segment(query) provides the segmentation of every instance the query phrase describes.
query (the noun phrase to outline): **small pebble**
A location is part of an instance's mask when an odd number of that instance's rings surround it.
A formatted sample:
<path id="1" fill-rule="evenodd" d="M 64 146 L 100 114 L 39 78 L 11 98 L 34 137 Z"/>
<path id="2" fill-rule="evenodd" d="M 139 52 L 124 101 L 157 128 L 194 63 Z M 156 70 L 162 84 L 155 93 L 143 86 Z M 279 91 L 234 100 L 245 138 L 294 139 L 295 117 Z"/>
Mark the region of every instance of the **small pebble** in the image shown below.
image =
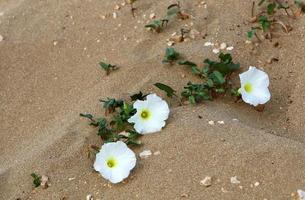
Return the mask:
<path id="1" fill-rule="evenodd" d="M 3 16 L 4 14 L 4 12 L 0 12 L 0 16 Z"/>
<path id="2" fill-rule="evenodd" d="M 249 40 L 246 40 L 245 43 L 247 44 L 251 44 L 253 42 Z"/>
<path id="3" fill-rule="evenodd" d="M 150 19 L 154 19 L 156 17 L 155 13 L 151 13 L 149 16 Z"/>
<path id="4" fill-rule="evenodd" d="M 213 48 L 213 53 L 216 54 L 217 54 L 221 51 L 220 50 L 215 48 L 214 50 Z"/>
<path id="5" fill-rule="evenodd" d="M 217 121 L 218 124 L 225 124 L 224 121 Z"/>
<path id="6" fill-rule="evenodd" d="M 149 150 L 145 150 L 143 151 L 139 154 L 140 158 L 145 159 L 152 155 L 152 152 Z"/>
<path id="7" fill-rule="evenodd" d="M 119 5 L 115 5 L 114 9 L 117 10 L 121 9 L 120 8 L 120 6 Z"/>
<path id="8" fill-rule="evenodd" d="M 157 151 L 152 154 L 154 155 L 160 155 L 161 154 L 160 151 Z"/>
<path id="9" fill-rule="evenodd" d="M 205 42 L 204 45 L 206 47 L 210 46 L 214 46 L 214 44 L 210 42 Z"/>
<path id="10" fill-rule="evenodd" d="M 220 48 L 221 49 L 223 50 L 226 49 L 227 45 L 226 43 L 221 43 Z"/>
<path id="11" fill-rule="evenodd" d="M 214 125 L 216 123 L 213 121 L 209 121 L 208 124 L 210 125 Z"/>
<path id="12" fill-rule="evenodd" d="M 46 175 L 42 175 L 41 180 L 41 185 L 43 189 L 44 189 L 48 188 L 49 184 L 48 185 L 49 179 Z"/>
<path id="13" fill-rule="evenodd" d="M 212 178 L 208 176 L 206 177 L 202 180 L 200 181 L 200 185 L 202 185 L 206 187 L 208 187 L 212 185 Z"/>
<path id="14" fill-rule="evenodd" d="M 235 177 L 231 177 L 230 180 L 232 184 L 239 184 L 240 182 L 237 178 L 237 176 L 233 176 Z"/>
<path id="15" fill-rule="evenodd" d="M 0 42 L 4 40 L 2 39 L 4 39 L 2 35 L 0 35 Z"/>
<path id="16" fill-rule="evenodd" d="M 235 48 L 232 46 L 230 46 L 226 48 L 226 50 L 231 51 Z"/>
<path id="17" fill-rule="evenodd" d="M 256 187 L 260 185 L 260 183 L 259 182 L 255 182 L 254 185 L 255 187 L 256 185 Z"/>
<path id="18" fill-rule="evenodd" d="M 90 194 L 89 193 L 86 197 L 86 200 L 93 200 L 93 196 Z"/>
<path id="19" fill-rule="evenodd" d="M 117 17 L 117 13 L 115 12 L 113 12 L 113 18 L 116 19 Z"/>

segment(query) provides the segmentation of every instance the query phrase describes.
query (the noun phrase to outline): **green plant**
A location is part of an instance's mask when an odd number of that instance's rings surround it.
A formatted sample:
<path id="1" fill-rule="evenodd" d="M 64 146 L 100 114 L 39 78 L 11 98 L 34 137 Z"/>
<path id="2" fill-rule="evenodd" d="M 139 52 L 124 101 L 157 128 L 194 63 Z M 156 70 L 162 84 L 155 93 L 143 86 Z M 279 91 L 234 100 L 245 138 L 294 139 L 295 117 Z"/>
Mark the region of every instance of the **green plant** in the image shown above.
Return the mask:
<path id="1" fill-rule="evenodd" d="M 279 0 L 272 0 L 268 1 L 264 0 L 259 0 L 261 1 L 258 3 L 258 7 L 263 11 L 260 12 L 256 15 L 254 15 L 255 2 L 253 2 L 252 9 L 252 17 L 251 22 L 256 24 L 257 25 L 251 27 L 251 29 L 247 34 L 248 38 L 252 39 L 254 35 L 261 43 L 261 40 L 257 33 L 260 30 L 262 30 L 265 37 L 271 39 L 272 37 L 273 26 L 278 25 L 280 25 L 285 31 L 287 33 L 291 30 L 290 26 L 284 24 L 276 14 L 277 13 L 281 10 L 284 10 L 288 17 L 294 17 L 293 14 L 288 13 L 291 9 L 288 4 L 284 3 Z M 291 13 L 293 13 L 292 10 Z"/>
<path id="2" fill-rule="evenodd" d="M 31 175 L 33 179 L 33 183 L 35 187 L 39 187 L 41 184 L 41 178 L 43 178 L 39 175 L 33 172 Z"/>
<path id="3" fill-rule="evenodd" d="M 204 59 L 204 67 L 200 68 L 194 63 L 190 61 L 183 61 L 179 62 L 180 65 L 184 65 L 190 67 L 193 74 L 198 75 L 203 81 L 203 83 L 195 84 L 188 82 L 187 86 L 185 86 L 181 96 L 186 98 L 193 104 L 202 102 L 204 100 L 211 100 L 215 97 L 226 92 L 231 87 L 228 80 L 230 75 L 241 67 L 239 63 L 234 63 L 230 54 L 225 54 L 221 53 L 219 56 L 219 61 L 213 61 L 209 59 Z"/>
<path id="4" fill-rule="evenodd" d="M 171 65 L 180 58 L 180 52 L 179 54 L 176 50 L 175 52 L 175 49 L 171 47 L 167 47 L 169 48 L 166 48 L 166 50 L 164 58 L 162 61 L 163 64 L 171 64 Z"/>
<path id="5" fill-rule="evenodd" d="M 111 71 L 117 70 L 119 68 L 115 65 L 109 64 L 104 62 L 100 62 L 99 64 L 102 69 L 105 70 L 107 76 L 108 75 L 109 75 Z"/>
<path id="6" fill-rule="evenodd" d="M 101 100 L 103 103 L 103 107 L 106 111 L 106 113 L 112 114 L 109 121 L 104 117 L 95 118 L 92 114 L 80 114 L 80 116 L 86 118 L 90 120 L 90 125 L 98 128 L 97 134 L 102 138 L 104 142 L 114 142 L 119 140 L 123 141 L 129 145 L 139 145 L 142 143 L 138 139 L 140 136 L 128 122 L 127 120 L 133 115 L 135 114 L 136 110 L 128 102 L 121 100 L 117 100 L 113 98 L 107 98 L 107 100 Z M 143 98 L 142 92 L 140 92 L 137 96 Z M 132 97 L 136 97 L 134 94 Z"/>
<path id="7" fill-rule="evenodd" d="M 181 8 L 179 3 L 174 3 L 176 4 L 170 4 L 172 5 L 168 6 L 166 16 L 162 18 L 154 20 L 145 26 L 145 28 L 150 28 L 156 32 L 159 33 L 166 27 L 170 20 L 171 19 L 175 16 L 176 16 L 180 19 L 184 20 L 190 17 L 189 16 L 187 13 L 182 12 Z"/>

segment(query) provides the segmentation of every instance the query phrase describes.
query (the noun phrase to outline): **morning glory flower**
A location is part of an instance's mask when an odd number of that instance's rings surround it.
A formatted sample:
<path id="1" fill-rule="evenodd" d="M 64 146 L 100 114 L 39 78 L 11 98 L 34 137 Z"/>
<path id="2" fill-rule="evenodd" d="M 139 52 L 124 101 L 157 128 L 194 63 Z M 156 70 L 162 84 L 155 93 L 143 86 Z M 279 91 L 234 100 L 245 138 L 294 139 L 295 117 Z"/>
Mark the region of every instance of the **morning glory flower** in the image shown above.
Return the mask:
<path id="1" fill-rule="evenodd" d="M 131 170 L 135 167 L 136 163 L 136 157 L 134 152 L 130 149 L 129 149 L 125 143 L 121 141 L 119 141 L 115 142 L 105 143 L 102 147 L 99 153 L 96 154 L 96 159 L 94 163 L 94 169 L 99 172 L 102 176 L 104 178 L 115 184 L 120 182 L 129 176 Z"/>
<path id="2" fill-rule="evenodd" d="M 128 119 L 129 124 L 130 123 L 134 123 L 134 127 L 137 132 L 141 134 L 147 134 L 157 132 L 161 130 L 165 125 L 165 120 L 167 120 L 170 112 L 168 104 L 163 100 L 155 94 L 151 94 L 149 95 L 148 95 L 145 101 L 137 100 L 133 105 L 133 106 L 137 111 L 135 115 Z"/>
<path id="3" fill-rule="evenodd" d="M 256 106 L 260 104 L 264 104 L 270 100 L 271 96 L 268 88 L 269 84 L 269 79 L 268 74 L 260 70 L 255 67 L 250 66 L 248 70 L 248 71 L 245 72 L 239 75 L 241 84 L 241 88 L 239 89 L 239 93 L 240 93 L 243 100 L 245 102 L 251 105 Z"/>

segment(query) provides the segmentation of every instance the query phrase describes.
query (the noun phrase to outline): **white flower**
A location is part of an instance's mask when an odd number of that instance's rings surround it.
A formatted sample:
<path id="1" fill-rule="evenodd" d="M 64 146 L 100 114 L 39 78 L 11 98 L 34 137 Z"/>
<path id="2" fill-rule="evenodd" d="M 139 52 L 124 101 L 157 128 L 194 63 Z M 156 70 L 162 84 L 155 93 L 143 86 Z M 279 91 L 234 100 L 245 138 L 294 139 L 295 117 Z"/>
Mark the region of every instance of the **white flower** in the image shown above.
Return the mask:
<path id="1" fill-rule="evenodd" d="M 130 149 L 129 149 L 125 143 L 121 141 L 116 141 L 118 142 L 113 142 L 104 144 L 101 149 L 99 153 L 96 154 L 96 159 L 94 163 L 94 169 L 99 172 L 102 176 L 103 177 L 113 183 L 118 183 L 129 176 L 130 171 L 135 167 L 136 163 L 136 157 L 134 152 Z"/>
<path id="2" fill-rule="evenodd" d="M 264 72 L 260 70 L 259 70 L 255 67 L 250 66 L 248 71 L 245 72 L 239 75 L 241 84 L 241 88 L 239 89 L 239 93 L 241 94 L 243 101 L 254 106 L 256 106 L 259 104 L 264 104 L 270 100 L 271 96 L 268 88 L 269 84 L 269 79 L 268 75 Z"/>
<path id="3" fill-rule="evenodd" d="M 129 123 L 134 123 L 134 127 L 137 132 L 141 134 L 145 134 L 157 132 L 161 130 L 165 125 L 165 120 L 167 120 L 169 115 L 169 108 L 167 103 L 155 94 L 151 94 L 147 96 L 147 100 L 143 101 L 137 100 L 133 105 L 133 107 L 137 110 L 136 114 L 129 119 L 128 120 Z"/>

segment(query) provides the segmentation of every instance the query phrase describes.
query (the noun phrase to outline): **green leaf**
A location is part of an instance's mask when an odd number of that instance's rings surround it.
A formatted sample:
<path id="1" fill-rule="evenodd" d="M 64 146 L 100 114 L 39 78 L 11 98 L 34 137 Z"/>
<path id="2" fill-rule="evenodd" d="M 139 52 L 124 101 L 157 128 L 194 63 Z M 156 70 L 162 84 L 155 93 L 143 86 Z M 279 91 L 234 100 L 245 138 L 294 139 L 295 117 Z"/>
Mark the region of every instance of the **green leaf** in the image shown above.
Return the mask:
<path id="1" fill-rule="evenodd" d="M 100 62 L 99 64 L 102 69 L 105 70 L 107 75 L 109 75 L 110 71 L 116 70 L 119 68 L 115 65 L 112 65 L 104 62 Z"/>
<path id="2" fill-rule="evenodd" d="M 141 91 L 138 93 L 134 94 L 131 96 L 130 97 L 132 101 L 140 100 L 144 100 L 145 98 L 148 94 L 146 94 L 144 95 Z"/>
<path id="3" fill-rule="evenodd" d="M 33 179 L 33 183 L 35 187 L 39 187 L 41 184 L 41 176 L 35 173 L 32 173 L 31 175 Z"/>
<path id="4" fill-rule="evenodd" d="M 219 71 L 224 76 L 225 76 L 233 72 L 234 71 L 238 70 L 240 68 L 240 64 L 238 63 L 236 63 L 236 64 L 232 62 L 232 58 L 231 54 L 225 54 L 221 53 L 219 56 L 220 61 L 218 62 L 209 60 L 209 59 L 204 60 L 204 62 L 206 65 L 205 67 L 211 72 L 217 70 L 215 71 Z"/>
<path id="5" fill-rule="evenodd" d="M 123 103 L 125 103 L 121 100 L 117 100 L 113 98 L 107 98 L 107 100 L 100 100 L 100 102 L 103 102 L 103 108 L 105 108 L 108 113 L 110 113 L 114 112 L 116 108 L 123 106 Z"/>
<path id="6" fill-rule="evenodd" d="M 169 9 L 167 11 L 167 16 L 170 17 L 175 16 L 182 11 L 180 9 L 177 5 L 176 7 L 177 3 L 175 6 L 169 7 Z"/>
<path id="7" fill-rule="evenodd" d="M 164 58 L 162 62 L 165 64 L 170 63 L 170 64 L 175 61 L 179 59 L 180 55 L 179 53 L 174 50 L 175 49 L 171 47 L 167 47 L 169 48 L 166 48 L 166 50 Z"/>
<path id="8" fill-rule="evenodd" d="M 154 85 L 161 90 L 165 92 L 166 92 L 167 96 L 170 97 L 176 96 L 175 92 L 176 92 L 174 89 L 167 85 L 160 83 L 155 83 Z"/>
<path id="9" fill-rule="evenodd" d="M 259 17 L 259 22 L 261 25 L 264 32 L 268 32 L 269 31 L 271 26 L 271 22 L 267 19 L 267 17 L 262 15 L 262 16 Z"/>
<path id="10" fill-rule="evenodd" d="M 181 65 L 192 66 L 196 66 L 198 65 L 190 61 L 186 60 L 182 61 L 179 61 L 178 64 Z"/>
<path id="11" fill-rule="evenodd" d="M 225 80 L 222 74 L 218 71 L 213 71 L 209 76 L 213 81 L 216 85 L 221 85 L 225 83 Z"/>
<path id="12" fill-rule="evenodd" d="M 190 103 L 194 105 L 195 103 L 196 105 L 196 101 L 194 96 L 189 96 L 188 99 Z"/>
<path id="13" fill-rule="evenodd" d="M 267 8 L 267 12 L 269 15 L 273 15 L 275 13 L 275 9 L 277 4 L 274 2 L 269 4 L 268 4 Z"/>

